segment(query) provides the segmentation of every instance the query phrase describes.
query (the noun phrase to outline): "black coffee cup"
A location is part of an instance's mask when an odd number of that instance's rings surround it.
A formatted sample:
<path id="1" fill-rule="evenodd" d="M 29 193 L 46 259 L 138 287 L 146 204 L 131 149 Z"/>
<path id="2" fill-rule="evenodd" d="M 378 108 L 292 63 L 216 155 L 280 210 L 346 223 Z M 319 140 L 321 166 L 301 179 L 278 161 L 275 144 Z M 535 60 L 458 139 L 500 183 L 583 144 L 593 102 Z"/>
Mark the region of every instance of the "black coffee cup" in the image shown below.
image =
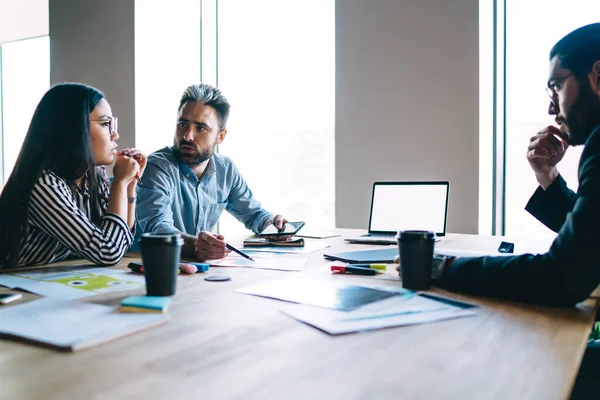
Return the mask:
<path id="1" fill-rule="evenodd" d="M 412 290 L 425 290 L 430 287 L 434 249 L 435 237 L 435 233 L 430 231 L 407 230 L 398 232 L 397 240 L 399 248 L 400 264 L 400 275 L 403 287 Z"/>
<path id="2" fill-rule="evenodd" d="M 147 295 L 152 296 L 170 296 L 175 294 L 178 271 L 183 240 L 179 234 L 142 234 L 140 241 L 142 260 L 146 284 Z"/>

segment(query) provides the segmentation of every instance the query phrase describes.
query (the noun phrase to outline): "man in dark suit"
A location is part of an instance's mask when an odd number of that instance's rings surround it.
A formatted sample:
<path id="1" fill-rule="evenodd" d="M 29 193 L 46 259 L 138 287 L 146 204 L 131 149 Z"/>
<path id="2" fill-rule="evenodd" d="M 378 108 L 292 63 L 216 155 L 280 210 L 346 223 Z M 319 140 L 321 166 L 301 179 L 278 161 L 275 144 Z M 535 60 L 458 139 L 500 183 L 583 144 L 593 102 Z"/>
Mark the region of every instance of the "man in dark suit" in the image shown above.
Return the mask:
<path id="1" fill-rule="evenodd" d="M 550 126 L 543 129 L 531 139 L 527 156 L 535 172 L 540 185 L 528 204 L 528 210 L 559 234 L 546 254 L 505 257 L 457 258 L 436 266 L 434 276 L 439 285 L 450 290 L 552 306 L 571 306 L 587 298 L 600 283 L 600 260 L 598 256 L 598 231 L 600 227 L 600 22 L 576 29 L 559 41 L 550 52 L 550 69 L 548 88 L 551 99 L 548 112 L 554 116 L 558 127 Z M 571 192 L 557 171 L 556 166 L 569 146 L 584 145 L 578 171 L 579 187 L 577 193 Z"/>
<path id="2" fill-rule="evenodd" d="M 527 210 L 543 223 L 559 234 L 547 253 L 538 255 L 531 254 L 509 257 L 449 258 L 444 262 L 435 262 L 433 276 L 441 287 L 455 291 L 551 306 L 572 306 L 586 299 L 600 283 L 600 260 L 598 256 L 600 221 L 600 22 L 576 29 L 559 41 L 550 52 L 550 70 L 548 82 L 548 91 L 551 99 L 548 112 L 555 117 L 556 126 L 547 126 L 531 139 L 527 153 L 527 158 L 540 185 L 528 203 Z M 594 379 L 595 375 L 600 374 L 600 348 L 589 345 L 571 398 L 597 398 L 600 394 L 600 378 Z M 556 168 L 568 146 L 584 145 L 578 169 L 579 188 L 576 194 L 570 190 Z"/>

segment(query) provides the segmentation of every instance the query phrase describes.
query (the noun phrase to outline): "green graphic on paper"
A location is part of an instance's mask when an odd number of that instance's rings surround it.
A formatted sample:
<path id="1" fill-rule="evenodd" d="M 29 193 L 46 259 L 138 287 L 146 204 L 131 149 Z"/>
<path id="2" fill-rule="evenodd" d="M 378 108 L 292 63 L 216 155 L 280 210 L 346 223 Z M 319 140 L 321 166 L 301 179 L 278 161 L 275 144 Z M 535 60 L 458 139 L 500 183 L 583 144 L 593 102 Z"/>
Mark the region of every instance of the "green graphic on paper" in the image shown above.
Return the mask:
<path id="1" fill-rule="evenodd" d="M 106 293 L 125 290 L 136 290 L 144 287 L 144 277 L 135 275 L 121 270 L 98 267 L 91 267 L 86 266 L 82 268 L 78 266 L 72 267 L 55 267 L 41 268 L 34 271 L 23 271 L 12 274 L 0 275 L 0 285 L 13 288 L 17 287 L 35 293 L 47 296 L 53 296 L 65 298 L 81 298 Z"/>
<path id="2" fill-rule="evenodd" d="M 101 289 L 108 289 L 123 285 L 132 284 L 135 282 L 129 282 L 102 275 L 84 275 L 80 276 L 76 276 L 67 278 L 52 280 L 44 280 L 47 282 L 52 282 L 64 284 L 68 286 L 83 290 L 94 291 Z"/>

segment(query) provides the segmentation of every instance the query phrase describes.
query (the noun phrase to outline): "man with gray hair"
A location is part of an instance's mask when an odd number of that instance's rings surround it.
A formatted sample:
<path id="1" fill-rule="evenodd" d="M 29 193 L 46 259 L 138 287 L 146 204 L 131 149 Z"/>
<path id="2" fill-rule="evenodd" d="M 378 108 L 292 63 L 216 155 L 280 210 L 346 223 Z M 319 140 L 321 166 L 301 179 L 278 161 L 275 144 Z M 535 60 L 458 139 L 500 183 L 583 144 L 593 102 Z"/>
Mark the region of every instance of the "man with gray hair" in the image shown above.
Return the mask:
<path id="1" fill-rule="evenodd" d="M 166 147 L 153 153 L 148 157 L 146 170 L 143 179 L 138 186 L 137 216 L 140 232 L 161 233 L 180 232 L 184 240 L 182 255 L 202 260 L 223 258 L 229 253 L 223 236 L 210 234 L 224 209 L 257 234 L 271 224 L 280 230 L 288 220 L 263 209 L 255 198 L 237 168 L 228 157 L 215 153 L 216 146 L 222 143 L 227 134 L 226 125 L 231 106 L 219 89 L 203 83 L 188 86 L 179 103 L 174 143 L 172 147 Z"/>

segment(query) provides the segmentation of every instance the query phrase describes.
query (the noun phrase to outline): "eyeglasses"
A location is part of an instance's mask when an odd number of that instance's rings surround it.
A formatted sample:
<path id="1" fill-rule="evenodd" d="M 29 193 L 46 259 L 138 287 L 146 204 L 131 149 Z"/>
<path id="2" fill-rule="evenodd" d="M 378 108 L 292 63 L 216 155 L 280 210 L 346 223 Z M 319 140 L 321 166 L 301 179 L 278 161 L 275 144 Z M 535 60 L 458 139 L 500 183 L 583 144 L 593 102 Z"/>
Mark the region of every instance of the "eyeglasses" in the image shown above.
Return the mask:
<path id="1" fill-rule="evenodd" d="M 104 118 L 95 120 L 91 120 L 89 121 L 108 123 L 109 131 L 109 132 L 111 136 L 117 133 L 118 125 L 118 118 L 116 117 L 108 117 Z"/>
<path id="2" fill-rule="evenodd" d="M 552 83 L 549 83 L 547 87 L 546 86 L 546 91 L 550 98 L 551 102 L 553 106 L 558 107 L 558 95 L 557 91 L 561 89 L 562 87 L 562 83 L 567 79 L 574 75 L 573 74 L 569 74 L 569 75 L 556 79 L 557 78 L 552 79 Z"/>

